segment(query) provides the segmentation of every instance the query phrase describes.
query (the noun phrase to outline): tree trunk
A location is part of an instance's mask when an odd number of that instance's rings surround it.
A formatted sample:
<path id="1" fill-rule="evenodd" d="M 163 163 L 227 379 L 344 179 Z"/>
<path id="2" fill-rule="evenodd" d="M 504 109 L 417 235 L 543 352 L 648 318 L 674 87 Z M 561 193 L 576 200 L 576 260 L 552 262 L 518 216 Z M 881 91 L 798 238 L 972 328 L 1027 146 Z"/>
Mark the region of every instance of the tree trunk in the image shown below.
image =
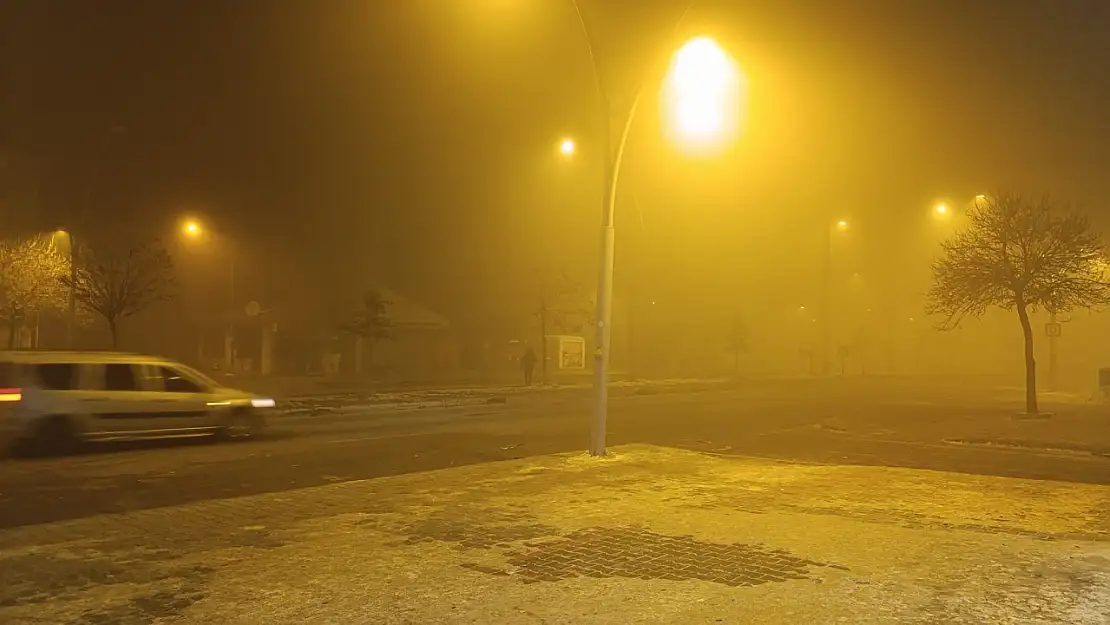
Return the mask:
<path id="1" fill-rule="evenodd" d="M 1017 309 L 1022 328 L 1024 340 L 1025 371 L 1026 375 L 1025 385 L 1026 397 L 1026 414 L 1035 415 L 1039 413 L 1036 390 L 1036 364 L 1034 354 L 1033 331 L 1027 308 L 1024 302 L 1017 303 Z"/>
<path id="2" fill-rule="evenodd" d="M 16 319 L 16 313 L 12 312 L 8 317 L 8 350 L 15 349 L 16 345 L 17 330 Z"/>
<path id="3" fill-rule="evenodd" d="M 369 338 L 366 342 L 366 350 L 365 367 L 367 375 L 372 379 L 374 378 L 374 356 L 376 340 L 375 338 Z"/>
<path id="4" fill-rule="evenodd" d="M 113 351 L 118 350 L 118 331 L 116 319 L 112 318 L 107 320 L 111 337 L 111 343 Z"/>

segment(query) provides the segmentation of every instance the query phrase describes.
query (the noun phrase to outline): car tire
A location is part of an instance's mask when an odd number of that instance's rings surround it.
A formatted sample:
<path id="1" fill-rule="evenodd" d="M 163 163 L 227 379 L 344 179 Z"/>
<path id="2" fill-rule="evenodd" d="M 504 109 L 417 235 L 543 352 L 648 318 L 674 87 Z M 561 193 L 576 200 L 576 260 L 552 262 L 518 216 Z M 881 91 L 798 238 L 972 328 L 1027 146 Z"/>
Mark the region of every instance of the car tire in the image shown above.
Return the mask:
<path id="1" fill-rule="evenodd" d="M 240 441 L 249 440 L 261 434 L 263 425 L 260 417 L 248 409 L 237 409 L 228 414 L 223 425 L 219 429 L 217 436 L 221 441 Z"/>
<path id="2" fill-rule="evenodd" d="M 44 418 L 35 427 L 30 437 L 24 441 L 24 454 L 33 457 L 43 457 L 57 455 L 67 455 L 77 452 L 80 446 L 80 440 L 71 420 L 64 416 L 57 415 Z"/>

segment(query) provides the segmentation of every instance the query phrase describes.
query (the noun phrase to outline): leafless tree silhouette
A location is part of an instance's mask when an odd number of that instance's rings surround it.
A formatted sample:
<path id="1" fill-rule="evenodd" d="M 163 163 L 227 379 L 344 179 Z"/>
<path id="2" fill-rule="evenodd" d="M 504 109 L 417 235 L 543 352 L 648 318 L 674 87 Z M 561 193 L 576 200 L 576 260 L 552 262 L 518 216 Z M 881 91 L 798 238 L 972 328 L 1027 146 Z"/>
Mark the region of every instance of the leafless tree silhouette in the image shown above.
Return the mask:
<path id="1" fill-rule="evenodd" d="M 1082 307 L 1090 308 L 1105 304 L 1110 296 L 1110 285 L 1105 281 L 1106 261 L 1099 233 L 1093 230 L 1087 218 L 1065 204 L 1056 203 L 1046 196 L 1034 199 L 1010 193 L 978 199 L 967 214 L 967 226 L 942 243 L 942 256 L 933 264 L 933 284 L 928 294 L 927 312 L 942 317 L 941 329 L 952 329 L 967 317 L 978 317 L 991 307 L 1016 311 L 1023 331 L 1026 378 L 1026 411 L 1031 414 L 1037 414 L 1036 373 L 1030 312 L 1041 308 L 1058 313 Z"/>

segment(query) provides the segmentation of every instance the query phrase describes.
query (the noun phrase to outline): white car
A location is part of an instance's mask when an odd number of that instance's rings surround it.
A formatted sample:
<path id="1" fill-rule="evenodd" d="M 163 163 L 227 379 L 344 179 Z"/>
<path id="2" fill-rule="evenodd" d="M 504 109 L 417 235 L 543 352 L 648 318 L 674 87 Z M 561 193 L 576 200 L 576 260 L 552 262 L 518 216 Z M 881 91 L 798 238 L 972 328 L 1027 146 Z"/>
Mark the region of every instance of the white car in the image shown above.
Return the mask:
<path id="1" fill-rule="evenodd" d="M 85 441 L 187 437 L 213 435 L 229 438 L 249 437 L 265 426 L 265 412 L 274 406 L 274 400 L 225 387 L 188 366 L 159 357 L 112 352 L 0 351 L 0 441 L 4 450 L 19 449 L 35 453 L 71 451 Z"/>

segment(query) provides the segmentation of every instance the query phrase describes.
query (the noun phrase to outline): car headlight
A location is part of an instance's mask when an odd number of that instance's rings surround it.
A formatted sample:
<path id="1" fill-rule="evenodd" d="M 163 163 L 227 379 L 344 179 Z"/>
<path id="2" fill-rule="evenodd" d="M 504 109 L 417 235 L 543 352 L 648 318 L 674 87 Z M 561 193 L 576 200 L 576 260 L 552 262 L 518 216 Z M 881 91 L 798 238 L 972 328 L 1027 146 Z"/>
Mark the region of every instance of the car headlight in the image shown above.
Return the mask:
<path id="1" fill-rule="evenodd" d="M 257 408 L 273 408 L 275 405 L 275 400 L 268 398 L 255 398 L 251 399 L 251 403 L 252 407 Z"/>

